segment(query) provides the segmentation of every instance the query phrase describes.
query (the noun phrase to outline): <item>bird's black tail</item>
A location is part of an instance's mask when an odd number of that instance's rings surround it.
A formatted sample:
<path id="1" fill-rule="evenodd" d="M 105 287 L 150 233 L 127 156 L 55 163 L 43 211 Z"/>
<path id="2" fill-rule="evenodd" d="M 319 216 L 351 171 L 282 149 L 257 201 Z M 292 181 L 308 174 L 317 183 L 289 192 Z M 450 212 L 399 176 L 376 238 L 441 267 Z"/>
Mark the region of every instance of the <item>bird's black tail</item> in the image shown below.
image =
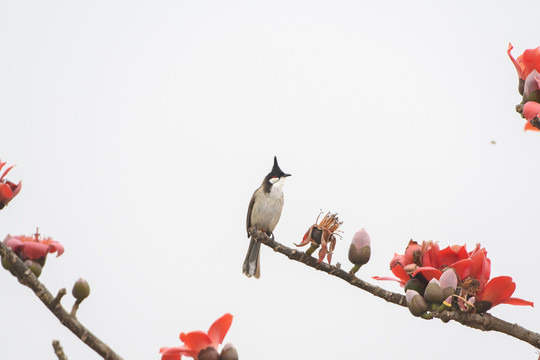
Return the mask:
<path id="1" fill-rule="evenodd" d="M 260 254 L 259 256 L 260 248 L 261 244 L 252 238 L 251 238 L 247 254 L 245 260 L 243 264 L 243 272 L 246 276 L 251 277 L 253 276 L 258 279 L 260 276 L 260 267 L 259 262 Z"/>

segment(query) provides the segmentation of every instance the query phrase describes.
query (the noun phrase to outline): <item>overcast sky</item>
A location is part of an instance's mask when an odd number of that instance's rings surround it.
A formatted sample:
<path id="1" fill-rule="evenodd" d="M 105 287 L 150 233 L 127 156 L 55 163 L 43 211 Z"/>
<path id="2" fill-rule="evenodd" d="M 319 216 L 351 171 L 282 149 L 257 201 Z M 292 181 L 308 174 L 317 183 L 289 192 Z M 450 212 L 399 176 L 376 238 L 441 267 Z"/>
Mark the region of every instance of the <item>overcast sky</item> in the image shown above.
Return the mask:
<path id="1" fill-rule="evenodd" d="M 54 293 L 82 276 L 90 282 L 91 294 L 78 311 L 79 320 L 126 359 L 159 359 L 159 347 L 180 345 L 179 332 L 204 329 L 227 311 L 235 317 L 226 341 L 234 342 L 242 359 L 416 359 L 497 358 L 536 359 L 534 347 L 499 333 L 486 333 L 456 324 L 416 319 L 407 311 L 262 247 L 260 280 L 248 279 L 240 271 L 247 247 L 245 218 L 250 197 L 271 168 L 274 154 L 283 170 L 294 175 L 286 180 L 284 212 L 274 233 L 276 240 L 288 246 L 299 242 L 321 210 L 339 212 L 345 236 L 338 243 L 333 260 L 350 268 L 346 255 L 352 234 L 364 226 L 372 238 L 372 259 L 357 275 L 369 282 L 372 275 L 390 276 L 389 262 L 395 252 L 402 254 L 409 239 L 438 241 L 440 246 L 482 243 L 492 261 L 492 276 L 511 275 L 518 285 L 514 296 L 540 302 L 536 264 L 540 247 L 539 167 L 540 133 L 523 131 L 524 122 L 514 110 L 519 100 L 517 74 L 505 51 L 510 40 L 515 46 L 514 55 L 539 45 L 538 0 L 505 2 L 471 1 L 129 1 L 0 1 L 0 159 L 16 166 L 8 177 L 13 181 L 23 180 L 22 192 L 0 214 L 0 239 L 7 234 L 31 234 L 35 228 L 65 245 L 64 256 L 48 259 L 40 280 Z M 97 355 L 61 325 L 36 297 L 6 272 L 0 272 L 1 297 L 0 359 L 56 359 L 50 341 L 59 339 L 69 359 L 98 359 Z M 539 332 L 540 318 L 537 308 L 499 305 L 491 313 Z M 396 283 L 378 283 L 391 291 L 402 291 Z M 70 310 L 73 300 L 69 294 L 62 302 Z"/>

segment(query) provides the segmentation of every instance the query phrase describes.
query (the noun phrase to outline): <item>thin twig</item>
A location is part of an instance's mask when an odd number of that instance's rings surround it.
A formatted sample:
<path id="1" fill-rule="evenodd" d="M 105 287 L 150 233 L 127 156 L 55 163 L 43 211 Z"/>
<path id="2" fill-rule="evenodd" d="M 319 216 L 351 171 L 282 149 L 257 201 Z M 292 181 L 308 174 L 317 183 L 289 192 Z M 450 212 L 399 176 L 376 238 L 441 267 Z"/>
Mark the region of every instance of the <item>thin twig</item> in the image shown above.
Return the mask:
<path id="1" fill-rule="evenodd" d="M 63 296 L 66 295 L 67 292 L 65 288 L 61 288 L 58 292 L 52 303 L 52 305 L 56 307 L 60 302 Z"/>
<path id="2" fill-rule="evenodd" d="M 68 360 L 67 356 L 66 356 L 60 343 L 58 340 L 53 340 L 52 345 L 54 349 L 54 351 L 57 356 L 59 360 Z"/>
<path id="3" fill-rule="evenodd" d="M 60 301 L 64 293 L 61 289 L 56 298 L 49 291 L 35 276 L 29 268 L 25 265 L 23 261 L 16 256 L 4 243 L 0 241 L 0 255 L 7 258 L 11 266 L 11 271 L 17 278 L 19 282 L 29 287 L 45 305 L 60 321 L 64 325 L 85 343 L 102 357 L 107 360 L 120 360 L 123 359 L 108 346 L 82 325 L 75 317 L 72 316 L 61 306 Z"/>
<path id="4" fill-rule="evenodd" d="M 406 307 L 406 300 L 404 295 L 388 291 L 357 278 L 356 276 L 337 267 L 326 263 L 318 263 L 316 259 L 300 251 L 285 246 L 268 237 L 264 232 L 252 231 L 253 238 L 291 259 L 302 263 L 317 270 L 325 272 L 330 275 L 335 276 L 357 287 L 389 302 Z M 487 313 L 482 314 L 451 311 L 442 311 L 444 312 L 434 314 L 434 316 L 444 322 L 453 320 L 466 326 L 484 331 L 497 331 L 511 336 L 528 343 L 536 348 L 540 348 L 540 334 L 529 330 L 517 324 L 512 324 Z"/>
<path id="5" fill-rule="evenodd" d="M 80 304 L 81 304 L 82 300 L 77 299 L 73 305 L 72 309 L 70 313 L 71 316 L 76 317 L 76 313 L 78 309 Z"/>

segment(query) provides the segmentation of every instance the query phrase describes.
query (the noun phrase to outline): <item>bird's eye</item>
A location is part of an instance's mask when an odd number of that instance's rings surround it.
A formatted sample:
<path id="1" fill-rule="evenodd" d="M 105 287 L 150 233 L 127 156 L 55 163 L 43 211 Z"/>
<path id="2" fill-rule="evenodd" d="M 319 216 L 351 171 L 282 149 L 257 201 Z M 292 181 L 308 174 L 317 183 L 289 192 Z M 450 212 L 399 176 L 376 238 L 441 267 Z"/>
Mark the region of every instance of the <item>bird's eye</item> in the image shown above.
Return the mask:
<path id="1" fill-rule="evenodd" d="M 273 184 L 279 181 L 279 178 L 275 176 L 273 177 L 269 180 L 271 184 L 272 183 Z"/>

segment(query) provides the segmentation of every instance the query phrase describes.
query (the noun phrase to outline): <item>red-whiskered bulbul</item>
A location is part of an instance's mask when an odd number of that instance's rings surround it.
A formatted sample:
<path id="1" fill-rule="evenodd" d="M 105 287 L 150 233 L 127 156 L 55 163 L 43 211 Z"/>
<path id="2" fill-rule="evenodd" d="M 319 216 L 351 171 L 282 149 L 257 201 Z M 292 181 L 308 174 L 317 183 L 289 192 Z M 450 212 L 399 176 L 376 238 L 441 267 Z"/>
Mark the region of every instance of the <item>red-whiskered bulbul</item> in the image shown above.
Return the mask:
<path id="1" fill-rule="evenodd" d="M 279 167 L 275 156 L 272 170 L 264 179 L 260 187 L 254 193 L 249 204 L 246 225 L 246 229 L 248 233 L 248 237 L 250 237 L 249 229 L 253 227 L 260 231 L 264 232 L 269 236 L 273 236 L 273 232 L 279 220 L 282 210 L 284 202 L 283 187 L 286 177 L 292 175 L 284 173 Z M 243 273 L 249 277 L 254 276 L 256 279 L 260 277 L 259 253 L 261 244 L 251 237 L 247 254 L 243 266 Z"/>

